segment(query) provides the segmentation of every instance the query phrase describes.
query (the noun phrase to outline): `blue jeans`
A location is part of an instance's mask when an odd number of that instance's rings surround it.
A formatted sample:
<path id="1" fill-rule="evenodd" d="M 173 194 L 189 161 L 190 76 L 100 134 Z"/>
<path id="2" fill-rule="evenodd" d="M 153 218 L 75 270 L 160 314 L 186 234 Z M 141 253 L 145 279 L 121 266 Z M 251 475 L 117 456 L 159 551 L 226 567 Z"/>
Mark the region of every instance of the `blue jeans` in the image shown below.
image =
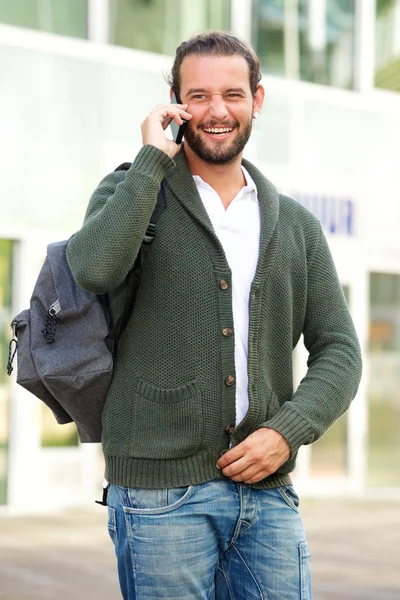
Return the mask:
<path id="1" fill-rule="evenodd" d="M 291 486 L 264 490 L 256 490 L 228 481 L 213 481 L 205 484 L 182 488 L 151 490 L 110 486 L 108 498 L 109 532 L 115 546 L 121 590 L 124 600 L 152 600 L 160 598 L 175 600 L 312 600 L 310 557 L 302 523 L 298 510 L 298 497 Z"/>

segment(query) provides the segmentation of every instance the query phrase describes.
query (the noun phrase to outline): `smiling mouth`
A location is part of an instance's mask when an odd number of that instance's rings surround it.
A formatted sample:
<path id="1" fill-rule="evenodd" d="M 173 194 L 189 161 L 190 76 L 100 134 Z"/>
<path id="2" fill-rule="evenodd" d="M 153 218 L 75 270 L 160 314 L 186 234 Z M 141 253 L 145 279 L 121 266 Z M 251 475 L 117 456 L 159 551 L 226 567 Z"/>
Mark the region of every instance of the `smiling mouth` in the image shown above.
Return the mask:
<path id="1" fill-rule="evenodd" d="M 203 128 L 203 131 L 210 134 L 217 135 L 222 135 L 233 132 L 233 127 L 220 127 L 218 128 L 214 127 L 212 128 Z"/>
<path id="2" fill-rule="evenodd" d="M 226 127 L 203 127 L 201 128 L 204 133 L 209 137 L 213 139 L 219 139 L 223 140 L 229 138 L 231 133 L 234 131 L 235 127 L 230 127 L 224 126 Z"/>

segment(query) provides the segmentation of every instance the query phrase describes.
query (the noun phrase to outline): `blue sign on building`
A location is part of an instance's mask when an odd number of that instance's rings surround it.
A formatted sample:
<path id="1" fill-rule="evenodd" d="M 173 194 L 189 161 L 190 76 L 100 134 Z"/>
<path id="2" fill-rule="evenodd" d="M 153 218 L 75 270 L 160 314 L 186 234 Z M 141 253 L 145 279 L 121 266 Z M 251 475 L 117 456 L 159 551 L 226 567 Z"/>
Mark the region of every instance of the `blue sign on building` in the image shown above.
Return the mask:
<path id="1" fill-rule="evenodd" d="M 349 199 L 325 195 L 305 193 L 301 192 L 294 192 L 292 195 L 293 198 L 313 213 L 320 221 L 327 233 L 335 235 L 339 235 L 354 236 L 355 204 L 353 200 Z"/>

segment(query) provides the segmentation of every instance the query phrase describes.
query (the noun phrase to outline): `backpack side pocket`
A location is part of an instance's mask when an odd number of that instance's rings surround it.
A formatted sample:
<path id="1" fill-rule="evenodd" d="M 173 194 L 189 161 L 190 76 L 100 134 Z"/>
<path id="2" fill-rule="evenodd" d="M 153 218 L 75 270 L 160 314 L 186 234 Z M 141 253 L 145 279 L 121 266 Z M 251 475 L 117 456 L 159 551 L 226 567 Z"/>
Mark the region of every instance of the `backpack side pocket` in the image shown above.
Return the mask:
<path id="1" fill-rule="evenodd" d="M 18 342 L 17 351 L 17 374 L 16 379 L 17 383 L 23 387 L 45 403 L 52 411 L 58 423 L 61 424 L 72 422 L 72 418 L 61 406 L 44 385 L 39 377 L 32 357 L 31 344 L 31 329 L 30 310 L 26 309 L 19 314 L 14 320 L 16 336 Z"/>

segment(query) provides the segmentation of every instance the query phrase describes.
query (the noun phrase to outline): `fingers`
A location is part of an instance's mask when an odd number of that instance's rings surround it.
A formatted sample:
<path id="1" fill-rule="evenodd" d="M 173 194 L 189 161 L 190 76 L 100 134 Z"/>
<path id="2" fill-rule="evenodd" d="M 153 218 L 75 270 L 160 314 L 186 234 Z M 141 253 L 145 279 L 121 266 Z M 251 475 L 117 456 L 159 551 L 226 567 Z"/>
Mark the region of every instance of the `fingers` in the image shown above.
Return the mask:
<path id="1" fill-rule="evenodd" d="M 216 464 L 222 471 L 224 475 L 235 481 L 243 481 L 246 476 L 250 477 L 256 474 L 261 468 L 265 468 L 265 458 L 263 455 L 261 450 L 257 448 L 249 448 L 245 441 L 240 444 L 223 455 Z"/>
<path id="2" fill-rule="evenodd" d="M 253 483 L 260 481 L 269 475 L 275 472 L 276 468 L 259 462 L 249 464 L 245 456 L 222 470 L 223 474 L 227 477 L 236 482 Z"/>
<path id="3" fill-rule="evenodd" d="M 236 481 L 243 481 L 248 478 L 255 476 L 259 472 L 264 473 L 264 477 L 272 473 L 276 470 L 277 457 L 271 457 L 267 459 L 263 458 L 257 458 L 246 455 L 240 459 L 233 462 L 226 467 L 222 469 L 224 475 Z"/>
<path id="4" fill-rule="evenodd" d="M 247 484 L 252 484 L 257 483 L 265 478 L 271 474 L 269 471 L 263 470 L 258 470 L 250 469 L 240 474 L 236 479 L 231 478 L 236 482 L 241 482 Z"/>
<path id="5" fill-rule="evenodd" d="M 170 103 L 172 104 L 160 104 L 156 105 L 150 113 L 151 114 L 157 113 L 157 114 L 161 111 L 178 108 L 178 109 L 185 110 L 184 106 L 185 107 L 188 108 L 188 104 L 174 104 Z"/>
<path id="6" fill-rule="evenodd" d="M 178 125 L 182 125 L 183 119 L 189 121 L 193 116 L 186 111 L 188 104 L 163 104 L 155 107 L 149 114 L 143 122 L 141 126 L 142 132 L 142 140 L 144 145 L 153 145 L 166 153 L 172 158 L 180 150 L 180 145 L 176 144 L 166 137 L 165 130 L 173 119 Z"/>
<path id="7" fill-rule="evenodd" d="M 172 119 L 179 125 L 183 124 L 183 120 L 190 120 L 193 116 L 185 109 L 189 106 L 186 104 L 170 104 L 166 105 L 160 105 L 156 106 L 150 114 L 148 118 L 152 116 L 156 116 L 160 122 L 168 119 L 170 123 Z"/>
<path id="8" fill-rule="evenodd" d="M 217 467 L 222 470 L 229 465 L 235 461 L 239 459 L 245 454 L 246 450 L 244 446 L 244 441 L 242 443 L 225 453 L 217 462 Z"/>
<path id="9" fill-rule="evenodd" d="M 217 462 L 217 467 L 221 469 L 223 474 L 236 482 L 255 483 L 274 473 L 290 456 L 290 448 L 283 436 L 272 430 L 263 428 L 251 434 L 242 442 L 224 454 Z"/>
<path id="10" fill-rule="evenodd" d="M 246 457 L 241 457 L 243 458 L 238 459 L 222 469 L 223 474 L 228 477 L 232 478 L 240 474 L 249 468 L 251 465 Z"/>

